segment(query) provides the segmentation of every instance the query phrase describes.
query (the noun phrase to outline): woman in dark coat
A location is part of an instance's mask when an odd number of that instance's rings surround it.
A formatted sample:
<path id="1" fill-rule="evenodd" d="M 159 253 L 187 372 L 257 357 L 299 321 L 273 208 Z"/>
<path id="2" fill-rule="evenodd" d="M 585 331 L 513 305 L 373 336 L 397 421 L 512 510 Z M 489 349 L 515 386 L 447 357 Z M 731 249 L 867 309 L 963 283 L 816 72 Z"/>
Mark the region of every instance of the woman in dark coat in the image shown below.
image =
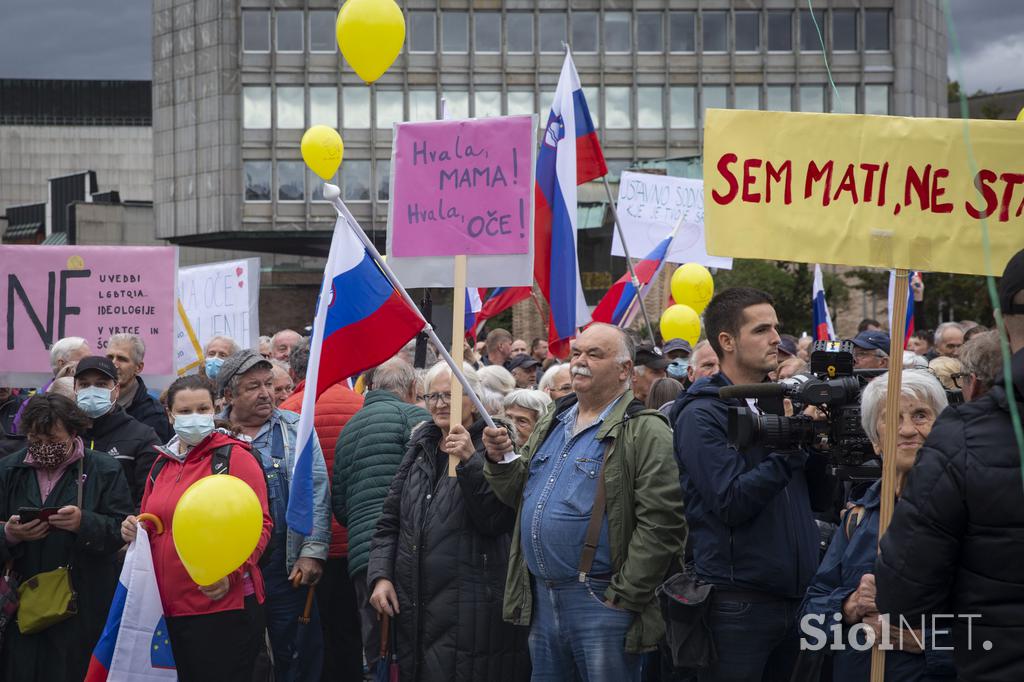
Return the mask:
<path id="1" fill-rule="evenodd" d="M 500 617 L 514 511 L 497 500 L 484 478 L 482 455 L 476 454 L 484 424 L 467 398 L 463 400 L 463 423 L 450 426 L 451 373 L 442 363 L 428 372 L 426 401 L 433 420 L 415 428 L 405 457 L 391 485 L 371 546 L 368 578 L 371 605 L 380 612 L 394 616 L 397 624 L 395 645 L 403 682 L 511 682 L 530 678 L 526 629 L 504 623 Z M 448 477 L 449 453 L 460 459 L 455 477 Z M 467 367 L 471 385 L 476 382 L 475 373 Z"/>
<path id="2" fill-rule="evenodd" d="M 0 518 L 7 519 L 0 537 L 0 562 L 13 562 L 13 572 L 23 580 L 63 566 L 71 566 L 71 583 L 77 594 L 77 614 L 36 634 L 22 635 L 16 620 L 7 625 L 0 657 L 0 677 L 7 682 L 81 682 L 85 675 L 92 651 L 103 629 L 120 573 L 116 555 L 121 547 L 120 524 L 133 510 L 130 490 L 120 464 L 106 453 L 86 450 L 79 435 L 89 428 L 90 420 L 70 399 L 54 393 L 31 397 L 21 418 L 21 429 L 27 436 L 27 448 L 0 460 Z M 58 508 L 47 520 L 21 521 L 19 508 Z M 80 480 L 82 503 L 78 504 Z"/>

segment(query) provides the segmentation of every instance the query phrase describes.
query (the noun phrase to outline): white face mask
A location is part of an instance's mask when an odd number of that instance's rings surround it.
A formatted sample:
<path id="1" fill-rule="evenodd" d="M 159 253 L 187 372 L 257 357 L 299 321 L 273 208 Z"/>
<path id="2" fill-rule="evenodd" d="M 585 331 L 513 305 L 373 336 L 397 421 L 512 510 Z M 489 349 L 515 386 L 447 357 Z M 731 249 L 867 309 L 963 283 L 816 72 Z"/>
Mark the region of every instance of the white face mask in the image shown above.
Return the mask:
<path id="1" fill-rule="evenodd" d="M 193 446 L 199 443 L 212 433 L 214 429 L 214 414 L 197 414 L 188 414 L 174 415 L 173 429 L 182 441 L 188 445 Z"/>
<path id="2" fill-rule="evenodd" d="M 96 419 L 108 413 L 112 406 L 112 389 L 105 388 L 97 386 L 90 386 L 78 390 L 76 396 L 76 401 L 79 408 L 91 418 Z"/>

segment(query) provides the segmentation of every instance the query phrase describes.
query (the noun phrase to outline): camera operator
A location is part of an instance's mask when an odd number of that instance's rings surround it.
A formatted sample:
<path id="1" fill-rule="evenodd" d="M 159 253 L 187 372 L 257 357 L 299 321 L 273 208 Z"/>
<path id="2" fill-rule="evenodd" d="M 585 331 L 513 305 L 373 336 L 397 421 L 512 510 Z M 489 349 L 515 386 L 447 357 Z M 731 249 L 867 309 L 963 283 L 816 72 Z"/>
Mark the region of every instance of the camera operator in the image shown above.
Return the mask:
<path id="1" fill-rule="evenodd" d="M 749 405 L 756 411 L 753 401 L 720 399 L 718 392 L 724 385 L 761 383 L 778 366 L 778 320 L 770 295 L 750 288 L 730 288 L 715 295 L 704 313 L 706 335 L 720 362 L 720 373 L 700 380 L 677 400 L 673 413 L 675 451 L 691 534 L 696 577 L 716 587 L 709 621 L 719 660 L 708 670 L 698 674 L 701 682 L 716 680 L 788 680 L 798 652 L 796 617 L 802 596 L 817 567 L 819 535 L 812 517 L 805 466 L 809 455 L 801 449 L 772 451 L 757 445 L 738 450 L 729 446 L 727 428 L 729 407 Z"/>

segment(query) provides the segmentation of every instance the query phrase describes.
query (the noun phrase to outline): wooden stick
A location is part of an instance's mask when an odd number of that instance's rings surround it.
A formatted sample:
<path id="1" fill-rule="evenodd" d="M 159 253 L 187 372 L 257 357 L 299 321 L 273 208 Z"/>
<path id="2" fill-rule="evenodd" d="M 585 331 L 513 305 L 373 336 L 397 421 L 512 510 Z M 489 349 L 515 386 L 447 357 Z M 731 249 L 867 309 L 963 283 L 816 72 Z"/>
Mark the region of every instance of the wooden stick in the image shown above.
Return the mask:
<path id="1" fill-rule="evenodd" d="M 880 541 L 886 531 L 892 517 L 896 500 L 896 458 L 899 426 L 903 351 L 906 325 L 909 271 L 897 268 L 896 272 L 890 325 L 890 347 L 885 419 L 886 430 L 882 450 L 883 454 L 882 471 L 881 501 L 878 536 Z M 885 675 L 885 653 L 876 646 L 872 649 L 871 682 L 883 682 Z"/>
<path id="2" fill-rule="evenodd" d="M 456 255 L 454 261 L 453 314 L 451 355 L 460 366 L 464 355 L 465 313 L 467 259 L 466 255 Z M 451 397 L 450 410 L 450 426 L 462 423 L 462 384 L 453 380 L 450 384 Z M 448 477 L 456 477 L 456 467 L 460 461 L 456 456 L 449 454 L 448 461 Z"/>

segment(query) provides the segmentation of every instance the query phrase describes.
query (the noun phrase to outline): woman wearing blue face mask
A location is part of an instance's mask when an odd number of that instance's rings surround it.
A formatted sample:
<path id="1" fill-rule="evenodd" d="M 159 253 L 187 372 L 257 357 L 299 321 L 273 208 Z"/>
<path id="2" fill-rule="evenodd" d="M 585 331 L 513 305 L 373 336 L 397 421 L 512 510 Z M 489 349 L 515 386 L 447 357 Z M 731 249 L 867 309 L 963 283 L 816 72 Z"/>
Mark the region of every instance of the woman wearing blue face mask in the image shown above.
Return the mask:
<path id="1" fill-rule="evenodd" d="M 167 402 L 175 437 L 162 448 L 146 482 L 140 512 L 154 514 L 164 523 L 164 533 L 157 535 L 149 527 L 154 567 L 164 609 L 179 680 L 251 680 L 264 629 L 261 605 L 264 599 L 263 581 L 258 562 L 270 539 L 272 524 L 263 469 L 246 444 L 216 425 L 214 418 L 214 388 L 208 379 L 198 376 L 178 378 L 168 389 Z M 200 587 L 191 578 L 179 558 L 173 542 L 173 515 L 180 498 L 190 485 L 215 472 L 235 476 L 246 482 L 256 493 L 263 510 L 263 528 L 259 543 L 250 558 L 235 572 L 210 586 Z M 130 515 L 120 527 L 124 542 L 131 542 L 136 534 L 138 519 Z M 215 640 L 220 646 L 210 647 Z"/>

